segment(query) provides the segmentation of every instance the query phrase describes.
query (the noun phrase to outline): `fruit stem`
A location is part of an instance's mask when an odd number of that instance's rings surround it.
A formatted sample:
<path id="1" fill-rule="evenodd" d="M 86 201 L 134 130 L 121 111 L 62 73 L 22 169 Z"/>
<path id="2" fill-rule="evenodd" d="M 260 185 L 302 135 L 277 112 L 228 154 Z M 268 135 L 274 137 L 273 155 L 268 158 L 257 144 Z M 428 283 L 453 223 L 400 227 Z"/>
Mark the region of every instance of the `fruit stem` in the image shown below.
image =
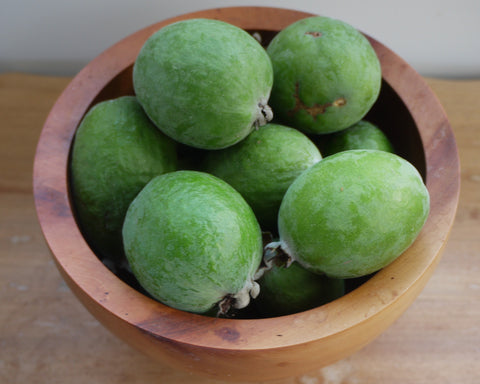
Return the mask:
<path id="1" fill-rule="evenodd" d="M 216 316 L 218 317 L 222 317 L 226 316 L 229 312 L 232 306 L 232 302 L 233 300 L 231 295 L 226 295 L 218 304 L 218 311 Z"/>
<path id="2" fill-rule="evenodd" d="M 238 292 L 234 294 L 229 294 L 224 297 L 218 304 L 219 309 L 217 313 L 217 317 L 227 316 L 232 308 L 239 309 L 244 308 L 248 306 L 250 302 L 250 298 L 256 298 L 260 291 L 260 285 L 253 279 L 249 279 L 245 284 L 243 288 Z"/>
<path id="3" fill-rule="evenodd" d="M 270 121 L 273 119 L 273 112 L 270 106 L 263 102 L 259 102 L 258 105 L 258 109 L 257 118 L 254 123 L 255 128 L 257 129 L 261 126 L 265 125 Z"/>
<path id="4" fill-rule="evenodd" d="M 285 244 L 281 241 L 277 241 L 275 242 L 271 242 L 265 245 L 264 249 L 263 262 L 259 269 L 257 271 L 254 277 L 256 281 L 263 276 L 266 271 L 271 269 L 274 265 L 278 266 L 282 266 L 288 268 L 292 264 L 294 260 L 293 256 L 289 253 Z"/>
<path id="5" fill-rule="evenodd" d="M 250 298 L 255 298 L 259 295 L 260 288 L 257 282 L 252 279 L 247 281 L 244 287 L 238 292 L 232 296 L 234 300 L 233 305 L 234 308 L 239 309 L 245 308 L 250 302 Z"/>

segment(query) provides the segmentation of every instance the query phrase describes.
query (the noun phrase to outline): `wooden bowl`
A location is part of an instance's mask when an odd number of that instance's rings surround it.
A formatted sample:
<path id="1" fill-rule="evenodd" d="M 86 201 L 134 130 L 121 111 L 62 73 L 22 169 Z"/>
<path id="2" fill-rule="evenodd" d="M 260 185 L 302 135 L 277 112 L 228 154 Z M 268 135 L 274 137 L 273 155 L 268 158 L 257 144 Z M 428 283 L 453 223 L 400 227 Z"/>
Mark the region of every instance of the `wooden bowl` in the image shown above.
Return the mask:
<path id="1" fill-rule="evenodd" d="M 455 140 L 445 113 L 435 96 L 420 76 L 408 64 L 379 42 L 369 38 L 381 61 L 383 76 L 381 96 L 367 118 L 383 127 L 400 154 L 414 164 L 423 176 L 431 196 L 431 211 L 425 226 L 414 244 L 393 263 L 341 298 L 317 308 L 289 316 L 261 319 L 221 319 L 192 314 L 170 308 L 145 296 L 108 270 L 92 251 L 82 236 L 74 216 L 69 187 L 68 170 L 70 149 L 77 126 L 88 109 L 98 101 L 133 93 L 131 76 L 132 66 L 139 50 L 147 38 L 161 27 L 178 20 L 201 17 L 224 20 L 252 32 L 259 32 L 267 43 L 278 31 L 297 20 L 312 14 L 283 9 L 256 7 L 237 7 L 216 9 L 187 14 L 154 24 L 131 35 L 114 45 L 87 65 L 71 82 L 61 95 L 48 116 L 39 140 L 34 167 L 34 197 L 41 227 L 59 270 L 72 290 L 89 311 L 112 332 L 141 351 L 160 361 L 191 372 L 227 380 L 263 380 L 292 376 L 328 365 L 351 354 L 366 345 L 396 320 L 420 293 L 438 262 L 453 223 L 459 196 L 459 162 Z"/>

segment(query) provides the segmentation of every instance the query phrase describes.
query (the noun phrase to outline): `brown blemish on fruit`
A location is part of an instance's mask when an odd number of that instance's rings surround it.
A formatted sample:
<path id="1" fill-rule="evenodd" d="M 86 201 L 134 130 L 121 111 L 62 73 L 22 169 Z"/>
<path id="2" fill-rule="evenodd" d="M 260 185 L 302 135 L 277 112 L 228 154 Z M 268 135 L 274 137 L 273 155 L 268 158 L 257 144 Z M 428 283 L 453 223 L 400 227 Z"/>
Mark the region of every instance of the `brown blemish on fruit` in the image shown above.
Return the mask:
<path id="1" fill-rule="evenodd" d="M 321 37 L 322 35 L 322 33 L 317 31 L 308 31 L 310 32 L 305 32 L 305 35 L 310 35 L 316 38 L 317 37 Z"/>
<path id="2" fill-rule="evenodd" d="M 304 104 L 299 95 L 299 84 L 298 81 L 295 85 L 295 91 L 294 95 L 295 101 L 295 107 L 287 112 L 291 116 L 295 115 L 298 111 L 303 110 L 313 117 L 315 120 L 318 115 L 325 113 L 328 107 L 341 107 L 347 104 L 346 98 L 342 97 L 337 99 L 332 102 L 321 104 L 315 104 L 310 107 Z"/>

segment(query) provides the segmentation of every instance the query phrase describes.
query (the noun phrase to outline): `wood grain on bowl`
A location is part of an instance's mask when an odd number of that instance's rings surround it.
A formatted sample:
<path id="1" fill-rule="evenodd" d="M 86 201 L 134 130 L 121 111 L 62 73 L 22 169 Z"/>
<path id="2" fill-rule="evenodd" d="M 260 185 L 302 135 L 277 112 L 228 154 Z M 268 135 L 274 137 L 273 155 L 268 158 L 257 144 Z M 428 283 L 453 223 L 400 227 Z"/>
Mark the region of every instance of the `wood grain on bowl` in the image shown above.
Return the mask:
<path id="1" fill-rule="evenodd" d="M 250 31 L 263 31 L 267 39 L 280 29 L 310 14 L 284 9 L 256 7 L 235 7 L 209 10 L 184 15 L 157 23 L 139 31 L 117 43 L 93 60 L 72 80 L 53 107 L 45 123 L 38 143 L 34 168 L 34 195 L 39 222 L 54 259 L 65 280 L 88 310 L 111 331 L 146 354 L 179 368 L 216 378 L 238 380 L 264 380 L 291 376 L 330 364 L 353 353 L 375 338 L 404 312 L 420 292 L 435 269 L 453 223 L 459 196 L 459 163 L 455 140 L 447 118 L 438 100 L 420 76 L 403 60 L 379 42 L 369 37 L 382 65 L 383 87 L 379 101 L 370 114 L 372 120 L 382 125 L 400 153 L 417 166 L 425 180 L 431 197 L 430 215 L 420 235 L 412 246 L 392 264 L 380 271 L 359 287 L 337 300 L 309 311 L 288 316 L 263 319 L 222 319 L 190 314 L 170 308 L 149 298 L 133 288 L 106 268 L 90 249 L 77 225 L 69 191 L 69 153 L 76 129 L 85 112 L 98 101 L 126 94 L 132 94 L 131 69 L 137 54 L 144 41 L 156 30 L 169 23 L 183 19 L 201 17 L 220 19 Z"/>

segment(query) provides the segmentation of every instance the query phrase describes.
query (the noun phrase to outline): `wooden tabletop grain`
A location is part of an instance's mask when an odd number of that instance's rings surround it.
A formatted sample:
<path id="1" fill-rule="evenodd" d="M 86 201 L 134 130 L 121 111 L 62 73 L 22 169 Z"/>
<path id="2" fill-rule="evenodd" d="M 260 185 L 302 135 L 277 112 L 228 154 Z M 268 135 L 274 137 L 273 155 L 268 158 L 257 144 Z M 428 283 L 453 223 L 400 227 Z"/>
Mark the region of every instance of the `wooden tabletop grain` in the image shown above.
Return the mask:
<path id="1" fill-rule="evenodd" d="M 94 319 L 74 296 L 61 278 L 45 243 L 36 216 L 32 193 L 32 169 L 36 143 L 48 111 L 70 79 L 15 73 L 0 74 L 0 379 L 0 383 L 59 383 L 144 384 L 157 383 L 176 384 L 193 382 L 202 384 L 219 382 L 193 376 L 154 362 L 115 337 Z M 455 223 L 441 261 L 432 278 L 415 302 L 387 331 L 357 353 L 328 367 L 296 377 L 272 382 L 276 384 L 339 384 L 386 383 L 393 384 L 452 383 L 471 384 L 480 382 L 480 80 L 450 80 L 426 79 L 446 110 L 457 140 L 461 164 L 461 195 Z"/>

